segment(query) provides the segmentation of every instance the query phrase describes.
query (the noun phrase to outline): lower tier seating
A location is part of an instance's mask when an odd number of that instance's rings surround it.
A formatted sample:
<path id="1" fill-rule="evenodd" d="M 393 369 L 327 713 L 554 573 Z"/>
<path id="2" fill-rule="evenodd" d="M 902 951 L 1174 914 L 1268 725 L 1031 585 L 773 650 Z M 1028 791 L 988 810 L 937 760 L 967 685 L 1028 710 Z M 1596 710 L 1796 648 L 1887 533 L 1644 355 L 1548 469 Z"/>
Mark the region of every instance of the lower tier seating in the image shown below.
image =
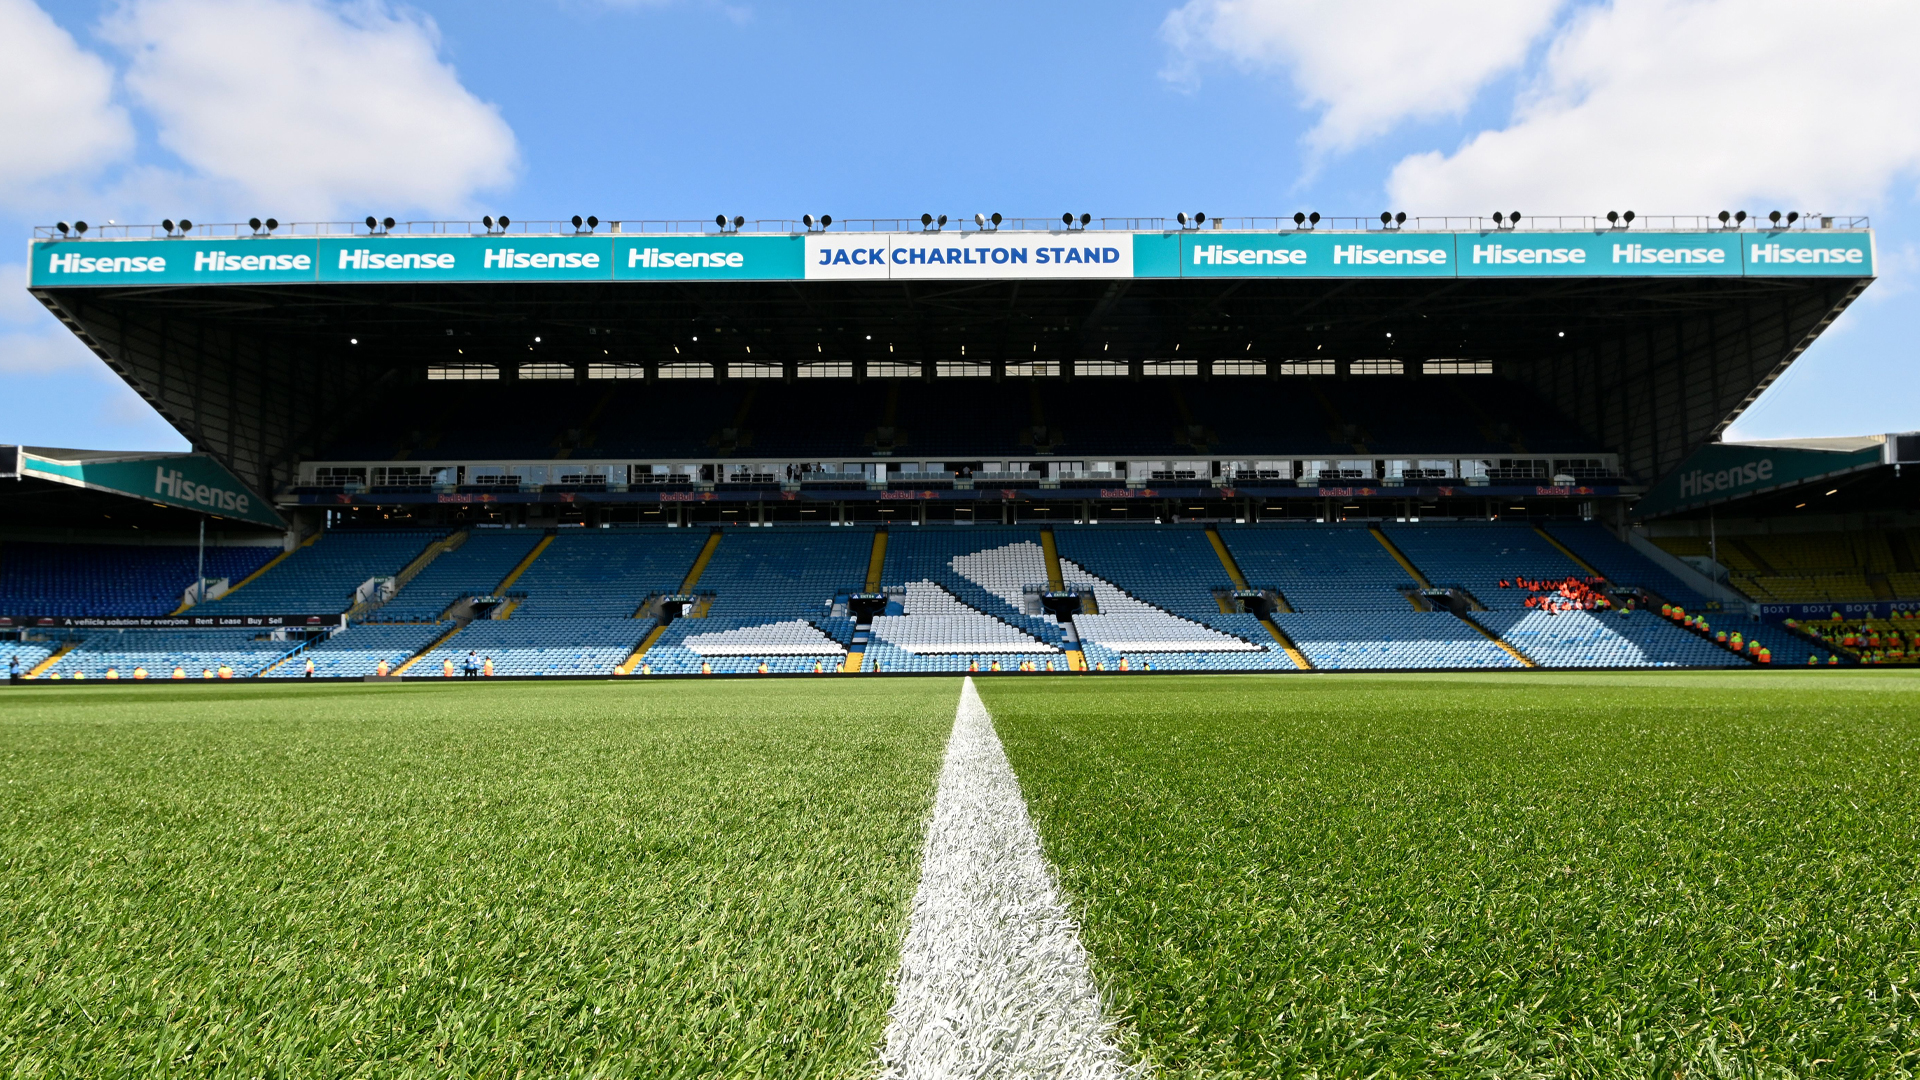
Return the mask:
<path id="1" fill-rule="evenodd" d="M 356 678 L 377 674 L 380 661 L 386 660 L 390 672 L 452 627 L 451 623 L 396 624 L 355 624 L 273 669 L 268 676 L 274 678 L 304 678 L 307 658 L 314 660 L 316 678 Z"/>
<path id="2" fill-rule="evenodd" d="M 480 660 L 492 659 L 495 675 L 608 675 L 633 652 L 652 624 L 644 620 L 591 618 L 547 618 L 537 619 L 476 620 L 409 668 L 408 676 L 428 676 L 444 673 L 444 664 L 450 660 L 457 675 L 461 673 L 469 651 Z"/>
<path id="3" fill-rule="evenodd" d="M 1364 669 L 1524 668 L 1523 664 L 1454 615 L 1443 612 L 1374 612 L 1277 614 L 1273 619 L 1316 668 L 1340 670 Z"/>
<path id="4" fill-rule="evenodd" d="M 203 672 L 229 666 L 236 678 L 253 677 L 299 649 L 302 643 L 256 639 L 251 631 L 107 631 L 95 633 L 59 660 L 48 673 L 58 672 L 64 679 L 82 675 L 87 679 L 105 678 L 110 668 L 122 678 L 133 678 L 136 668 L 145 668 L 150 679 L 167 679 L 176 667 L 184 669 L 189 678 L 200 678 Z"/>
<path id="5" fill-rule="evenodd" d="M 1571 668 L 1700 667 L 1745 667 L 1747 662 L 1720 647 L 1661 619 L 1657 614 L 1642 610 L 1625 614 L 1576 611 L 1557 614 L 1541 612 L 1477 612 L 1471 617 L 1509 642 L 1542 667 Z"/>

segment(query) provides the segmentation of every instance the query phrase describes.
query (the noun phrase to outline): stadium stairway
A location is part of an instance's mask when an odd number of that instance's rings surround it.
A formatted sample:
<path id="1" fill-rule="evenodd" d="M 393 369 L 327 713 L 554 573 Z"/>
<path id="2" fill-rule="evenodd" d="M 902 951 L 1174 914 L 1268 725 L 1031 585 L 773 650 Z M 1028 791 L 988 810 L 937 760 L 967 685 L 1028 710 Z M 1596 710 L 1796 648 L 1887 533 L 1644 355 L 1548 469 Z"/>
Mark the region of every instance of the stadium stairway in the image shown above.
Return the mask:
<path id="1" fill-rule="evenodd" d="M 1041 528 L 1042 549 L 1049 590 L 1057 593 L 1064 592 L 1066 588 L 1058 550 L 1057 539 L 1051 525 Z M 1073 614 L 1069 612 L 1060 618 L 1070 647 L 1064 649 L 1070 671 L 1088 671 L 1087 662 L 1078 629 L 1073 623 Z"/>
<path id="2" fill-rule="evenodd" d="M 881 592 L 889 532 L 885 526 L 875 529 L 862 591 L 870 596 Z M 840 670 L 844 673 L 855 674 L 861 672 L 867 649 L 871 639 L 872 613 L 868 612 L 857 618 L 847 655 Z"/>
<path id="3" fill-rule="evenodd" d="M 1206 536 L 1223 568 L 1236 589 L 1245 592 L 1253 591 L 1216 527 L 1210 524 L 1205 529 Z M 1311 663 L 1307 658 L 1272 620 L 1267 613 L 1256 613 L 1261 625 L 1283 649 L 1300 670 L 1311 670 Z M 1290 611 L 1292 607 L 1280 599 L 1277 610 Z"/>
<path id="4" fill-rule="evenodd" d="M 692 595 L 723 540 L 723 530 L 715 527 L 709 533 L 680 584 L 676 594 L 684 596 Z M 671 621 L 663 613 L 625 659 L 615 666 L 615 675 L 630 675 L 644 663 L 644 658 L 659 642 L 664 635 Z"/>
<path id="5" fill-rule="evenodd" d="M 393 576 L 394 587 L 388 599 L 373 598 L 355 605 L 347 613 L 348 623 L 361 621 L 375 611 L 383 609 L 396 600 L 406 600 L 401 594 L 414 579 L 443 556 L 450 554 L 464 546 L 473 533 L 472 528 L 464 528 L 428 544 L 424 550 Z"/>

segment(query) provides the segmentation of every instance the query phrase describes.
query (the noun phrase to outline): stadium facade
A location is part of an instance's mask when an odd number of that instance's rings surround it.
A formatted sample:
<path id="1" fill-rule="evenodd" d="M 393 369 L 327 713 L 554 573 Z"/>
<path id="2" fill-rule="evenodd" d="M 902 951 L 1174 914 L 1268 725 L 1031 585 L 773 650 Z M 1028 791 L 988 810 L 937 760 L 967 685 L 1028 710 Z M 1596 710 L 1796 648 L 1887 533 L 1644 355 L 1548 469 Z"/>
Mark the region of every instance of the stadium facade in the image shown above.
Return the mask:
<path id="1" fill-rule="evenodd" d="M 1154 654 L 1162 670 L 1497 665 L 1748 661 L 1692 628 L 1659 624 L 1622 645 L 1600 624 L 1577 643 L 1542 644 L 1536 613 L 1596 610 L 1590 583 L 1609 578 L 1606 612 L 1663 597 L 1713 605 L 1684 564 L 1628 548 L 1623 529 L 1640 497 L 1706 448 L 1868 286 L 1876 268 L 1865 220 L 1567 219 L 1097 221 L 1069 216 L 1052 222 L 485 222 L 42 231 L 30 249 L 32 292 L 264 510 L 289 521 L 287 567 L 335 550 L 345 640 L 389 635 L 409 663 L 467 643 L 571 656 L 573 674 L 633 670 L 681 649 L 662 670 L 859 668 L 858 653 L 894 649 L 894 671 L 1006 662 L 1102 668 Z M 209 603 L 320 612 L 311 591 L 253 586 Z M 728 538 L 709 526 L 846 526 Z M 472 563 L 426 600 L 417 584 Z M 896 527 L 974 525 L 910 540 Z"/>

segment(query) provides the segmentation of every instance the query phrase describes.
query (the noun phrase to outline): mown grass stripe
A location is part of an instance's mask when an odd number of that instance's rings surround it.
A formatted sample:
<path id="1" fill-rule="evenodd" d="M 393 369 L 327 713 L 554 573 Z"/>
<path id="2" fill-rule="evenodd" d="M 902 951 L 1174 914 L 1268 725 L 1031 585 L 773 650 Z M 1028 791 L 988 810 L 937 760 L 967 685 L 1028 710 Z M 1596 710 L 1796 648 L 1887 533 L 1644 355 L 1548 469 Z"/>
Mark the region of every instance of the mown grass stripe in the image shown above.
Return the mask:
<path id="1" fill-rule="evenodd" d="M 883 1053 L 883 1078 L 1054 1077 L 1072 1080 L 1143 1075 L 1126 1064 L 1115 1046 L 1077 929 L 1047 866 L 1018 784 L 971 678 L 964 682 L 933 809 Z"/>

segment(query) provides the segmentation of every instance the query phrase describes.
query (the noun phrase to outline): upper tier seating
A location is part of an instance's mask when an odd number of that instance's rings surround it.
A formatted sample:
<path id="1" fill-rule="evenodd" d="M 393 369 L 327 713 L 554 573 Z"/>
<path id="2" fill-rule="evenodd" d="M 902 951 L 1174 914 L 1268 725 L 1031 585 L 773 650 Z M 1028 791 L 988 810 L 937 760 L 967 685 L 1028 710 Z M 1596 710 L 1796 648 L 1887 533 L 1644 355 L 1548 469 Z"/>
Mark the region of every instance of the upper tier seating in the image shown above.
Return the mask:
<path id="1" fill-rule="evenodd" d="M 537 530 L 474 529 L 461 546 L 434 559 L 376 613 L 381 621 L 435 621 L 456 601 L 464 597 L 490 595 L 496 587 L 544 536 Z"/>
<path id="2" fill-rule="evenodd" d="M 1590 522 L 1549 524 L 1546 530 L 1611 582 L 1620 585 L 1631 585 L 1650 590 L 1668 602 L 1679 604 L 1691 610 L 1705 607 L 1706 599 L 1674 575 L 1616 537 L 1602 525 Z"/>
<path id="3" fill-rule="evenodd" d="M 1585 571 L 1527 525 L 1495 522 L 1448 525 L 1419 525 L 1387 524 L 1382 530 L 1435 587 L 1465 588 L 1490 610 L 1525 610 L 1525 600 L 1531 594 L 1519 589 L 1499 587 L 1498 582 L 1519 577 L 1554 581 L 1585 576 Z"/>
<path id="4" fill-rule="evenodd" d="M 906 584 L 901 614 L 876 616 L 871 625 L 872 638 L 912 654 L 961 654 L 971 656 L 1006 653 L 1045 655 L 1059 651 L 1002 619 L 997 619 L 967 605 L 939 585 L 925 580 Z"/>
<path id="5" fill-rule="evenodd" d="M 1718 561 L 1728 569 L 1731 584 L 1760 602 L 1817 603 L 1920 598 L 1920 569 L 1915 566 L 1916 532 L 1910 529 L 1867 529 L 1845 532 L 1755 535 L 1722 535 L 1718 541 Z M 1714 551 L 1705 537 L 1658 537 L 1655 542 L 1675 556 L 1711 557 Z"/>
<path id="6" fill-rule="evenodd" d="M 709 617 L 769 623 L 793 619 L 818 619 L 829 614 L 835 597 L 862 589 L 873 542 L 873 530 L 860 528 L 810 528 L 802 529 L 728 529 L 698 583 L 698 592 L 714 594 Z"/>
<path id="7" fill-rule="evenodd" d="M 1043 423 L 1060 452 L 1081 456 L 1180 458 L 1195 451 L 1262 457 L 1324 458 L 1352 453 L 1351 424 L 1372 452 L 1504 455 L 1596 452 L 1600 446 L 1522 384 L 1487 377 L 1357 378 L 1155 378 L 1144 384 L 1116 378 L 1045 379 L 801 380 L 788 384 L 757 380 L 670 380 L 658 382 L 429 382 L 414 387 L 389 409 L 377 409 L 316 457 L 328 461 L 381 461 L 406 451 L 408 461 L 553 458 L 563 446 L 579 459 L 686 460 L 759 455 L 832 461 L 868 459 L 889 416 L 899 457 L 921 460 L 1017 458 L 1034 452 L 1032 427 Z M 511 413 L 519 420 L 506 428 L 484 419 Z M 1519 418 L 1496 427 L 1484 418 L 1493 415 Z"/>
<path id="8" fill-rule="evenodd" d="M 1412 605 L 1401 590 L 1415 587 L 1415 583 L 1364 525 L 1343 523 L 1334 525 L 1220 526 L 1221 535 L 1251 587 L 1278 590 L 1297 613 L 1351 610 L 1412 611 Z"/>
<path id="9" fill-rule="evenodd" d="M 618 619 L 632 617 L 648 596 L 676 593 L 707 539 L 707 531 L 694 529 L 567 529 L 558 531 L 554 540 L 514 583 L 513 591 L 527 594 L 509 621 L 551 617 Z"/>
<path id="10" fill-rule="evenodd" d="M 199 555 L 196 546 L 165 546 L 51 543 L 10 541 L 0 545 L 0 613 L 51 616 L 167 615 L 177 609 L 193 581 Z M 236 584 L 280 553 L 279 547 L 209 545 L 205 550 L 207 578 Z"/>
<path id="11" fill-rule="evenodd" d="M 380 530 L 335 530 L 326 531 L 316 540 L 297 549 L 251 583 L 195 608 L 195 614 L 318 614 L 344 612 L 353 604 L 356 589 L 370 579 L 394 575 L 423 550 L 428 543 L 446 534 L 444 530 L 406 529 Z"/>

